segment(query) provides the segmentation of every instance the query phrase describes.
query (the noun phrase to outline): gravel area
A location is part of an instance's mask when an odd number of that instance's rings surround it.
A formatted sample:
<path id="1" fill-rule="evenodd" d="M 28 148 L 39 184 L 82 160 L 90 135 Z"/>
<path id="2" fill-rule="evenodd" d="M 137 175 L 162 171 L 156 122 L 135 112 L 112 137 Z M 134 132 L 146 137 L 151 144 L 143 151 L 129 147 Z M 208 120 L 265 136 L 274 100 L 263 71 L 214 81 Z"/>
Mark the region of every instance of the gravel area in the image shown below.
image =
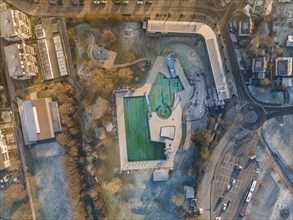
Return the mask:
<path id="1" fill-rule="evenodd" d="M 43 144 L 37 144 L 27 149 L 26 155 L 26 159 L 28 167 L 28 171 L 31 175 L 30 180 L 35 180 L 31 183 L 32 191 L 36 193 L 34 193 L 35 199 L 39 205 L 39 213 L 42 219 L 52 219 L 57 220 L 70 219 L 70 213 L 69 206 L 65 192 L 66 186 L 66 182 L 64 178 L 62 165 L 61 161 L 61 157 L 63 152 L 62 148 L 54 142 L 48 142 Z"/>

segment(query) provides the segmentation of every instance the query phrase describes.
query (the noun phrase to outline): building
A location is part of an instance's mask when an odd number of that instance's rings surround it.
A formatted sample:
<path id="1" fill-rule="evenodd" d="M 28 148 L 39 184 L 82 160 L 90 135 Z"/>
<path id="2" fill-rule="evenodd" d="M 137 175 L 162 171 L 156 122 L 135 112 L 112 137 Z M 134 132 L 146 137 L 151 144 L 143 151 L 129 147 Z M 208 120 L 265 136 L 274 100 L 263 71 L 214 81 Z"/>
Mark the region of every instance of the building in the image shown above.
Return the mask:
<path id="1" fill-rule="evenodd" d="M 258 57 L 253 59 L 252 64 L 252 72 L 256 74 L 257 74 L 257 78 L 260 79 L 261 79 L 265 78 L 265 74 L 267 70 L 267 58 L 264 56 L 260 57 Z"/>
<path id="2" fill-rule="evenodd" d="M 278 77 L 292 77 L 292 57 L 278 57 L 277 59 L 276 57 L 275 68 L 275 75 Z"/>
<path id="3" fill-rule="evenodd" d="M 282 86 L 285 88 L 292 87 L 293 85 L 293 79 L 290 77 L 282 77 Z"/>
<path id="4" fill-rule="evenodd" d="M 2 170 L 7 169 L 10 165 L 10 161 L 8 151 L 7 144 L 6 146 L 5 141 L 1 132 L 0 130 L 0 170 Z"/>
<path id="5" fill-rule="evenodd" d="M 50 80 L 54 79 L 54 77 L 51 62 L 50 58 L 49 53 L 47 42 L 47 40 L 45 39 L 39 39 L 37 40 L 38 50 L 39 53 L 38 53 L 40 61 L 40 63 L 42 71 L 41 70 L 42 74 L 44 80 Z"/>
<path id="6" fill-rule="evenodd" d="M 160 181 L 167 181 L 169 178 L 169 171 L 167 170 L 155 170 L 153 173 L 153 181 L 157 182 Z"/>
<path id="7" fill-rule="evenodd" d="M 42 24 L 37 24 L 39 25 L 35 25 L 34 30 L 35 28 L 35 35 L 37 38 L 38 39 L 42 39 L 46 37 Z"/>
<path id="8" fill-rule="evenodd" d="M 287 41 L 286 44 L 287 47 L 293 47 L 293 35 L 288 35 Z"/>
<path id="9" fill-rule="evenodd" d="M 18 105 L 21 122 L 24 140 L 26 145 L 33 144 L 37 142 L 37 141 L 46 140 L 50 139 L 55 138 L 55 133 L 61 131 L 61 127 L 59 115 L 57 102 L 52 102 L 51 98 L 43 98 L 41 99 L 29 100 L 25 101 L 18 99 Z"/>
<path id="10" fill-rule="evenodd" d="M 272 9 L 273 0 L 255 0 L 253 7 L 252 13 L 255 15 L 261 16 L 265 16 L 270 14 Z"/>
<path id="11" fill-rule="evenodd" d="M 32 37 L 32 34 L 31 23 L 27 15 L 20 11 L 11 9 L 6 9 L 0 13 L 1 27 L 1 37 L 5 38 L 5 39 L 10 41 L 14 41 L 22 39 L 27 39 Z"/>
<path id="12" fill-rule="evenodd" d="M 22 80 L 25 79 L 29 79 L 34 76 L 36 76 L 38 72 L 37 61 L 35 50 L 32 46 L 27 45 L 24 43 L 20 43 L 22 44 L 15 44 L 9 45 L 4 47 L 4 51 L 6 63 L 8 70 L 9 76 L 14 79 Z"/>
<path id="13" fill-rule="evenodd" d="M 185 198 L 188 199 L 194 199 L 195 197 L 195 191 L 194 187 L 190 186 L 184 186 Z"/>
<path id="14" fill-rule="evenodd" d="M 58 34 L 54 36 L 53 35 L 53 40 L 55 48 L 59 70 L 61 76 L 65 76 L 69 75 L 67 70 L 63 47 L 60 35 Z"/>
<path id="15" fill-rule="evenodd" d="M 239 28 L 238 35 L 241 36 L 248 36 L 252 35 L 253 31 L 254 25 L 252 18 L 249 16 L 245 16 L 239 23 Z"/>

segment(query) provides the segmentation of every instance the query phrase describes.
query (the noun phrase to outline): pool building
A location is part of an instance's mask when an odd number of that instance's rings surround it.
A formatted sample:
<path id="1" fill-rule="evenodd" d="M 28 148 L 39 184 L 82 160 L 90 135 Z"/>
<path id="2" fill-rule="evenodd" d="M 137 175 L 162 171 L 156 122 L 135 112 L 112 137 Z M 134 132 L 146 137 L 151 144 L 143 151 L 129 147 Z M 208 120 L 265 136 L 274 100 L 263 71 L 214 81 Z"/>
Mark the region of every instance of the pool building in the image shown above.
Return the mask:
<path id="1" fill-rule="evenodd" d="M 135 89 L 125 89 L 115 91 L 117 114 L 117 120 L 119 140 L 120 160 L 120 170 L 130 170 L 156 168 L 172 168 L 174 163 L 174 158 L 181 141 L 182 133 L 182 111 L 184 107 L 189 101 L 192 95 L 193 87 L 189 84 L 179 61 L 174 54 L 170 54 L 166 57 L 157 57 L 146 82 L 141 88 Z M 170 57 L 171 59 L 173 71 L 170 70 Z"/>

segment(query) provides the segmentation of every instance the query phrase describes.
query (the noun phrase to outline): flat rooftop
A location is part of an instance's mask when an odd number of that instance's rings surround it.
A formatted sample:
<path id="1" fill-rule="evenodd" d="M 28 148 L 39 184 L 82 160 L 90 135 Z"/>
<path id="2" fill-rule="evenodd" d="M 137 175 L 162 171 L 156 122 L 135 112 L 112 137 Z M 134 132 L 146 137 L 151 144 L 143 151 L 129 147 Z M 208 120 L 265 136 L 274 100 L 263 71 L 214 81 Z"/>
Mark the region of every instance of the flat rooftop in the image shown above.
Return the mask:
<path id="1" fill-rule="evenodd" d="M 13 44 L 4 47 L 5 59 L 8 70 L 9 76 L 12 77 L 16 77 L 24 75 L 23 68 L 22 70 L 20 56 L 19 51 L 18 44 Z"/>
<path id="2" fill-rule="evenodd" d="M 288 76 L 292 76 L 292 57 L 278 57 L 276 60 L 276 76 L 281 76 L 285 77 Z"/>
<path id="3" fill-rule="evenodd" d="M 1 28 L 1 36 L 5 38 L 7 37 L 7 38 L 12 36 L 16 36 L 17 34 L 16 30 L 15 29 L 14 25 L 13 14 L 12 16 L 13 10 L 11 9 L 7 9 L 1 12 L 0 11 Z"/>

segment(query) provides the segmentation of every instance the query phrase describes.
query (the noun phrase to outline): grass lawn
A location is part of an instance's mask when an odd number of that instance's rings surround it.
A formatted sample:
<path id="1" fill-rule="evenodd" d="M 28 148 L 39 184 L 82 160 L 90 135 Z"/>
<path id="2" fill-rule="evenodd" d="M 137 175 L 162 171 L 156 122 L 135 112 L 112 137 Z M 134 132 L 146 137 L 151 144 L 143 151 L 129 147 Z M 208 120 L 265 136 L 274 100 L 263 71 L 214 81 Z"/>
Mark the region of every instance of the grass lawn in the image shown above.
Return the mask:
<path id="1" fill-rule="evenodd" d="M 165 160 L 166 158 L 164 154 L 164 150 L 165 144 L 163 143 L 151 142 L 150 137 L 148 121 L 147 116 L 147 106 L 146 101 L 144 96 L 139 97 L 134 97 L 124 98 L 124 110 L 125 124 L 127 144 L 127 149 L 128 161 L 136 161 L 159 160 Z"/>

